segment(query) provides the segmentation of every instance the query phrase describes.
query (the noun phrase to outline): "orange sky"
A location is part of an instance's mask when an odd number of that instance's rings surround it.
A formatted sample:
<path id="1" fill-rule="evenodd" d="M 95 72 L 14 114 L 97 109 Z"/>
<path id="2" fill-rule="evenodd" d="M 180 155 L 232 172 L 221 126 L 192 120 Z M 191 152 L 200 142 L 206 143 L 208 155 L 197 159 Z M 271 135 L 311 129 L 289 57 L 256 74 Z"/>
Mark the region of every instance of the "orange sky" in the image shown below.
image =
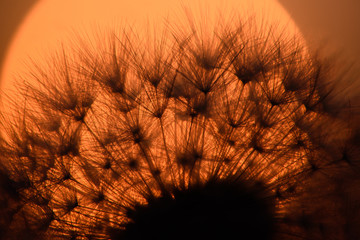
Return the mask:
<path id="1" fill-rule="evenodd" d="M 0 3 L 0 71 L 1 73 L 1 68 L 5 55 L 8 45 L 11 41 L 14 33 L 18 26 L 21 22 L 30 8 L 34 5 L 37 0 L 1 0 Z"/>

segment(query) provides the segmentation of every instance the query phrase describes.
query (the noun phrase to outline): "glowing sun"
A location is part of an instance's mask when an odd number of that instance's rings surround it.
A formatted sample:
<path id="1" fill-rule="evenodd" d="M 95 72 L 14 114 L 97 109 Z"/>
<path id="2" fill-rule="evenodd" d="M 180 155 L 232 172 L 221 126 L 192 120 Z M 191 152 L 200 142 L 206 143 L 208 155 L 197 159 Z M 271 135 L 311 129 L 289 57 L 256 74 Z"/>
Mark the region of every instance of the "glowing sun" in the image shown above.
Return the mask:
<path id="1" fill-rule="evenodd" d="M 147 26 L 154 26 L 158 28 L 168 22 L 177 24 L 182 18 L 181 12 L 184 8 L 188 8 L 196 14 L 205 15 L 208 19 L 220 14 L 225 17 L 234 14 L 245 15 L 255 13 L 265 18 L 269 21 L 286 26 L 286 31 L 296 32 L 296 27 L 284 9 L 274 0 L 259 0 L 255 1 L 245 0 L 231 0 L 227 1 L 215 0 L 180 1 L 176 0 L 135 0 L 131 1 L 107 0 L 102 1 L 92 0 L 67 0 L 59 1 L 41 0 L 30 12 L 18 30 L 7 52 L 1 77 L 2 91 L 5 95 L 10 95 L 14 88 L 14 81 L 21 81 L 18 76 L 28 72 L 28 66 L 30 61 L 38 62 L 52 54 L 55 50 L 68 43 L 74 44 L 74 35 L 79 34 L 91 38 L 93 32 L 105 28 L 115 28 L 121 26 L 130 26 L 140 33 Z"/>

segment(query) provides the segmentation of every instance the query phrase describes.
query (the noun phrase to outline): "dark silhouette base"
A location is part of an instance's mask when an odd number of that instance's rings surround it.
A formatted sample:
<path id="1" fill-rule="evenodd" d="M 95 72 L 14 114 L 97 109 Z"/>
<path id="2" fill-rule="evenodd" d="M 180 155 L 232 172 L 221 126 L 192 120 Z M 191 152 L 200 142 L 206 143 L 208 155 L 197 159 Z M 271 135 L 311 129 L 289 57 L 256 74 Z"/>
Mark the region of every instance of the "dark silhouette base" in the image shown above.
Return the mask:
<path id="1" fill-rule="evenodd" d="M 123 231 L 110 230 L 110 235 L 112 239 L 156 239 L 160 240 L 164 239 L 185 239 L 192 240 L 205 239 L 209 240 L 214 239 L 234 239 L 234 236 L 241 236 L 241 239 L 271 239 L 274 229 L 274 213 L 272 210 L 273 201 L 262 184 L 244 184 L 244 182 L 218 182 L 212 181 L 200 186 L 193 186 L 185 190 L 175 190 L 171 196 L 164 196 L 154 199 L 150 199 L 148 205 L 144 206 L 139 205 L 129 210 L 127 214 L 130 220 Z"/>

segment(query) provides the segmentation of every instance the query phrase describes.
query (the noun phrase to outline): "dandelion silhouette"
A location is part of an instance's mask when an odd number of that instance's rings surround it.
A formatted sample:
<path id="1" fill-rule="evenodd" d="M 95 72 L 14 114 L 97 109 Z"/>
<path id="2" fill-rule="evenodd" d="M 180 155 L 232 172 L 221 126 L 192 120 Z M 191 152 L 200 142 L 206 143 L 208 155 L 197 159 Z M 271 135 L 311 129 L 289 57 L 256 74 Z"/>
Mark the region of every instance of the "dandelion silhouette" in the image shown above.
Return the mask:
<path id="1" fill-rule="evenodd" d="M 358 225 L 360 221 L 357 189 L 359 185 L 358 168 L 360 150 L 357 129 L 348 111 L 340 108 L 327 111 L 332 92 L 329 83 L 334 79 L 326 65 L 310 55 L 298 41 L 271 30 L 257 29 L 251 21 L 225 26 L 209 35 L 201 33 L 190 20 L 189 29 L 171 29 L 151 43 L 143 43 L 128 31 L 103 41 L 103 48 L 92 49 L 84 45 L 70 53 L 65 49 L 44 68 L 36 67 L 20 88 L 24 100 L 19 99 L 12 115 L 4 117 L 3 124 L 6 133 L 1 142 L 0 189 L 0 234 L 3 239 L 268 239 L 357 239 L 359 235 Z"/>

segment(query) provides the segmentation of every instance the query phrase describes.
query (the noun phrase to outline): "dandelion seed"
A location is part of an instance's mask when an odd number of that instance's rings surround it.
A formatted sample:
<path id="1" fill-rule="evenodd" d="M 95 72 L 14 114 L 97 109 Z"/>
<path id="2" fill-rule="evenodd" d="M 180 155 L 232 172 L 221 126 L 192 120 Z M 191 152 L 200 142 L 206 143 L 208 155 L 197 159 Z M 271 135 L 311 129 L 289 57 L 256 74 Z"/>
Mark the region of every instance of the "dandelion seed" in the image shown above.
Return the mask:
<path id="1" fill-rule="evenodd" d="M 235 25 L 229 24 L 213 31 L 202 31 L 190 18 L 189 31 L 168 29 L 158 39 L 141 42 L 133 33 L 124 32 L 104 43 L 104 50 L 85 48 L 68 57 L 64 48 L 48 69 L 35 68 L 31 76 L 37 85 L 27 80 L 20 94 L 25 100 L 19 101 L 10 117 L 2 119 L 4 135 L 0 143 L 0 233 L 6 239 L 224 239 L 236 237 L 247 239 L 356 239 L 360 236 L 357 228 L 360 221 L 358 203 L 360 148 L 358 137 L 358 127 L 347 109 L 330 110 L 329 86 L 323 82 L 333 80 L 326 67 L 298 43 L 288 40 L 284 34 L 278 36 L 274 30 L 256 29 L 255 24 L 250 21 Z"/>

